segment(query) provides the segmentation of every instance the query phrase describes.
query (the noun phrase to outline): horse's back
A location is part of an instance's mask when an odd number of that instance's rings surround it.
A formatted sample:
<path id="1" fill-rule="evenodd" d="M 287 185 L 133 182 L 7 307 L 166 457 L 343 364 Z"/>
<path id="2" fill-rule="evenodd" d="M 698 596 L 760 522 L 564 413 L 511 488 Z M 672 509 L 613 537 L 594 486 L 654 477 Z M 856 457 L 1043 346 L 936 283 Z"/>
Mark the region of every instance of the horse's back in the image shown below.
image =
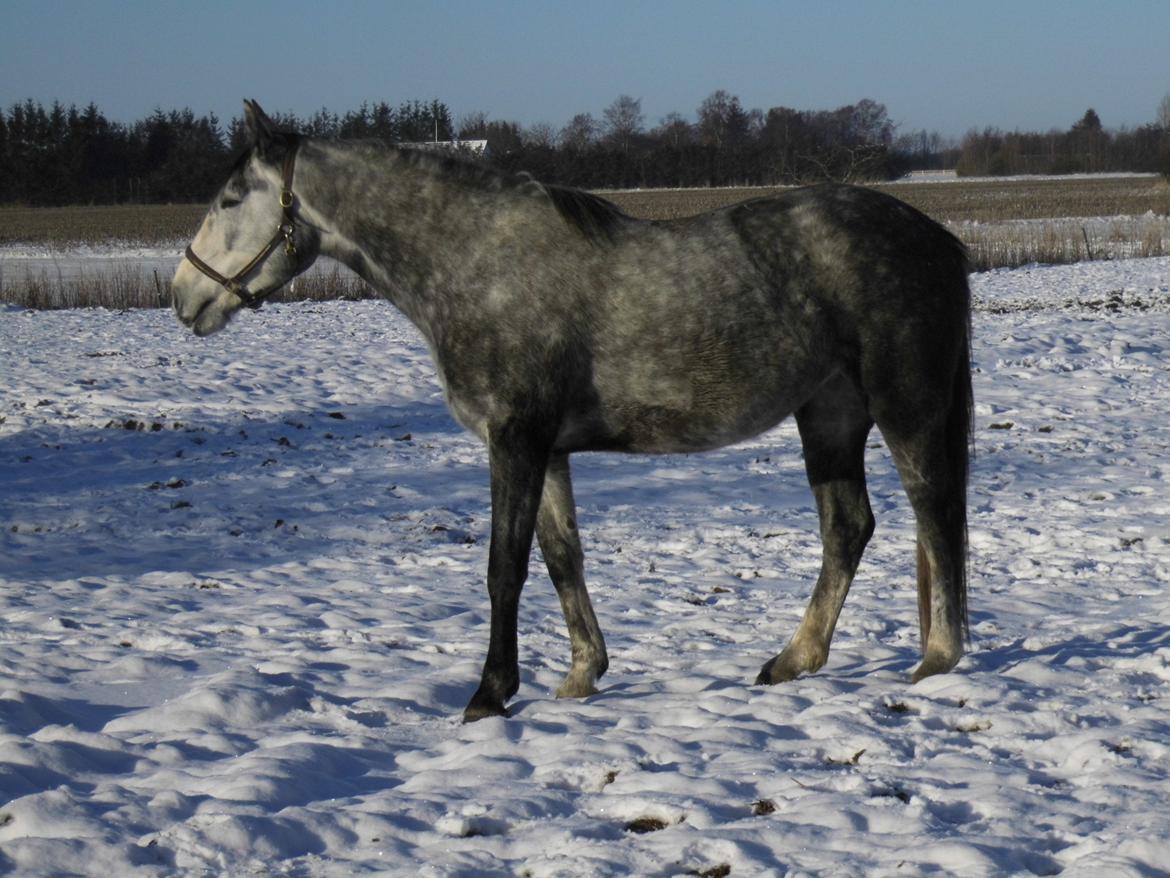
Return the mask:
<path id="1" fill-rule="evenodd" d="M 947 382 L 969 352 L 970 300 L 967 252 L 963 244 L 940 224 L 895 197 L 863 187 L 828 184 L 790 191 L 775 198 L 747 202 L 731 209 L 729 219 L 737 227 L 751 260 L 761 263 L 769 285 L 783 300 L 796 290 L 832 329 L 826 334 L 836 346 L 834 357 L 847 370 L 856 370 L 856 379 L 866 394 L 936 394 L 935 381 Z"/>
<path id="2" fill-rule="evenodd" d="M 736 229 L 748 253 L 779 283 L 803 276 L 834 301 L 849 306 L 848 296 L 863 297 L 856 305 L 867 308 L 874 304 L 873 299 L 918 295 L 918 287 L 966 287 L 967 261 L 964 245 L 940 224 L 893 196 L 867 188 L 841 184 L 823 184 L 741 203 L 726 210 L 729 221 Z"/>
<path id="3" fill-rule="evenodd" d="M 586 444 L 640 451 L 689 451 L 731 443 L 765 430 L 795 411 L 827 381 L 842 372 L 860 385 L 868 374 L 879 385 L 887 384 L 901 357 L 918 364 L 951 359 L 965 332 L 967 316 L 966 267 L 963 246 L 933 221 L 894 198 L 858 187 L 817 186 L 748 202 L 686 220 L 635 227 L 616 243 L 601 286 L 589 291 L 590 365 L 596 405 L 591 426 L 606 425 Z"/>

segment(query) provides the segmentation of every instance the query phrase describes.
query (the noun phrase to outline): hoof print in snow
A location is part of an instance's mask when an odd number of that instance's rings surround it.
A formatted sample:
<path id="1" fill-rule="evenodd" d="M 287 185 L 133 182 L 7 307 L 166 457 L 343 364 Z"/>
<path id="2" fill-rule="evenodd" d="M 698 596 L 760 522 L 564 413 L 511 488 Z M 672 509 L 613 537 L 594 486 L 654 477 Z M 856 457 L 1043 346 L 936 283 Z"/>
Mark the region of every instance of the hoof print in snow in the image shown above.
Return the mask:
<path id="1" fill-rule="evenodd" d="M 667 821 L 654 817 L 641 817 L 627 823 L 624 828 L 626 832 L 638 834 L 643 834 L 662 830 L 666 828 L 670 825 Z"/>
<path id="2" fill-rule="evenodd" d="M 874 790 L 870 793 L 871 798 L 892 798 L 896 799 L 904 804 L 908 804 L 912 797 L 910 793 L 898 786 L 891 787 L 882 787 Z"/>
<path id="3" fill-rule="evenodd" d="M 159 490 L 163 488 L 172 489 L 178 489 L 188 486 L 188 482 L 182 479 L 173 479 L 165 483 L 156 481 L 146 486 L 147 490 Z"/>
<path id="4" fill-rule="evenodd" d="M 831 756 L 825 758 L 826 764 L 833 765 L 846 766 L 851 765 L 855 766 L 859 764 L 860 759 L 867 750 L 864 748 L 854 753 L 851 757 L 839 759 Z"/>
<path id="5" fill-rule="evenodd" d="M 460 817 L 450 815 L 440 819 L 436 824 L 436 829 L 448 836 L 463 838 L 470 838 L 505 835 L 508 831 L 508 825 L 505 821 L 484 816 Z"/>
<path id="6" fill-rule="evenodd" d="M 766 816 L 775 813 L 777 809 L 775 802 L 769 799 L 759 799 L 752 804 L 751 812 L 753 816 Z"/>
<path id="7" fill-rule="evenodd" d="M 158 421 L 142 421 L 135 419 L 129 418 L 124 420 L 117 419 L 108 421 L 105 425 L 105 429 L 120 429 L 132 432 L 160 432 L 166 429 L 166 424 Z M 183 429 L 183 424 L 175 421 L 172 425 L 173 430 Z"/>
<path id="8" fill-rule="evenodd" d="M 730 864 L 720 864 L 704 869 L 694 869 L 685 874 L 696 876 L 700 878 L 725 878 L 732 873 Z"/>
<path id="9" fill-rule="evenodd" d="M 970 720 L 959 722 L 952 727 L 953 731 L 960 733 L 968 734 L 986 731 L 992 728 L 992 721 L 985 719 L 978 720 Z"/>

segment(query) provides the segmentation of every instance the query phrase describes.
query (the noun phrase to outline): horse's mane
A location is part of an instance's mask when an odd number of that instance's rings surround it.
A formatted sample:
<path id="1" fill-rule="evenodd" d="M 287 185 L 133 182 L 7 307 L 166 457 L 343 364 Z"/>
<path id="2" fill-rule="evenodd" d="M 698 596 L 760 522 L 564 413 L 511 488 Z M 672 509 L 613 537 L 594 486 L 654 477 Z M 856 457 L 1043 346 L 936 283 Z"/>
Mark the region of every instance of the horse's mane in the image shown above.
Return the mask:
<path id="1" fill-rule="evenodd" d="M 613 244 L 616 230 L 631 219 L 622 209 L 609 200 L 577 188 L 555 185 L 543 185 L 542 188 L 560 215 L 572 226 L 579 230 L 592 244 Z"/>
<path id="2" fill-rule="evenodd" d="M 426 149 L 398 145 L 392 148 L 412 165 L 461 184 L 486 191 L 512 191 L 546 198 L 566 223 L 579 232 L 592 244 L 604 245 L 613 243 L 616 230 L 632 219 L 614 203 L 604 198 L 574 187 L 552 184 L 542 184 L 526 173 L 506 173 L 473 156 L 456 153 L 442 153 Z"/>
<path id="3" fill-rule="evenodd" d="M 445 152 L 398 144 L 389 146 L 378 139 L 341 141 L 350 144 L 357 144 L 376 152 L 396 155 L 415 167 L 445 179 L 485 191 L 513 191 L 547 198 L 560 216 L 592 244 L 605 245 L 613 243 L 616 230 L 633 219 L 613 202 L 578 188 L 555 184 L 542 184 L 526 173 L 506 173 L 470 154 Z M 249 146 L 237 156 L 230 173 L 231 177 L 242 170 L 255 153 L 255 146 Z M 281 136 L 287 139 L 286 148 L 295 147 L 302 136 L 292 132 L 281 132 Z"/>

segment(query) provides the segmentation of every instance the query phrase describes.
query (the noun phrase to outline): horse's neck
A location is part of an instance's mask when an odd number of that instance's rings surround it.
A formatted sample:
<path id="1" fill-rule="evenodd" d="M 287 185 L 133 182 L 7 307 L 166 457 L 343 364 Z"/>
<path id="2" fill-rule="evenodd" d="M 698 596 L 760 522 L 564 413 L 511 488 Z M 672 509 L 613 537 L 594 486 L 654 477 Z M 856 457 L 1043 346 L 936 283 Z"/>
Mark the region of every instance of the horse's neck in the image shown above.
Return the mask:
<path id="1" fill-rule="evenodd" d="M 445 262 L 455 261 L 464 238 L 482 222 L 473 214 L 485 209 L 484 199 L 452 198 L 453 184 L 424 164 L 421 168 L 394 150 L 377 150 L 368 146 L 327 143 L 318 143 L 304 162 L 312 188 L 303 195 L 304 207 L 322 231 L 321 252 L 344 263 L 392 302 L 429 337 L 433 338 L 436 307 L 445 304 L 436 300 Z"/>

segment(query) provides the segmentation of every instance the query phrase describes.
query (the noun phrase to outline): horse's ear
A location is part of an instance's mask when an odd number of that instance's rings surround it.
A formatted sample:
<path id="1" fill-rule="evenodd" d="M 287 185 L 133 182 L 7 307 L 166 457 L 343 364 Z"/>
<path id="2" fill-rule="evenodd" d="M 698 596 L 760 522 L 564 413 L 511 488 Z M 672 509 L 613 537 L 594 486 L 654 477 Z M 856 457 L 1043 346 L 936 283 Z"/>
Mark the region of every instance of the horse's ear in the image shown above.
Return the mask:
<path id="1" fill-rule="evenodd" d="M 252 100 L 244 100 L 244 121 L 250 144 L 255 145 L 263 155 L 278 139 L 278 131 L 275 125 L 258 104 Z"/>

